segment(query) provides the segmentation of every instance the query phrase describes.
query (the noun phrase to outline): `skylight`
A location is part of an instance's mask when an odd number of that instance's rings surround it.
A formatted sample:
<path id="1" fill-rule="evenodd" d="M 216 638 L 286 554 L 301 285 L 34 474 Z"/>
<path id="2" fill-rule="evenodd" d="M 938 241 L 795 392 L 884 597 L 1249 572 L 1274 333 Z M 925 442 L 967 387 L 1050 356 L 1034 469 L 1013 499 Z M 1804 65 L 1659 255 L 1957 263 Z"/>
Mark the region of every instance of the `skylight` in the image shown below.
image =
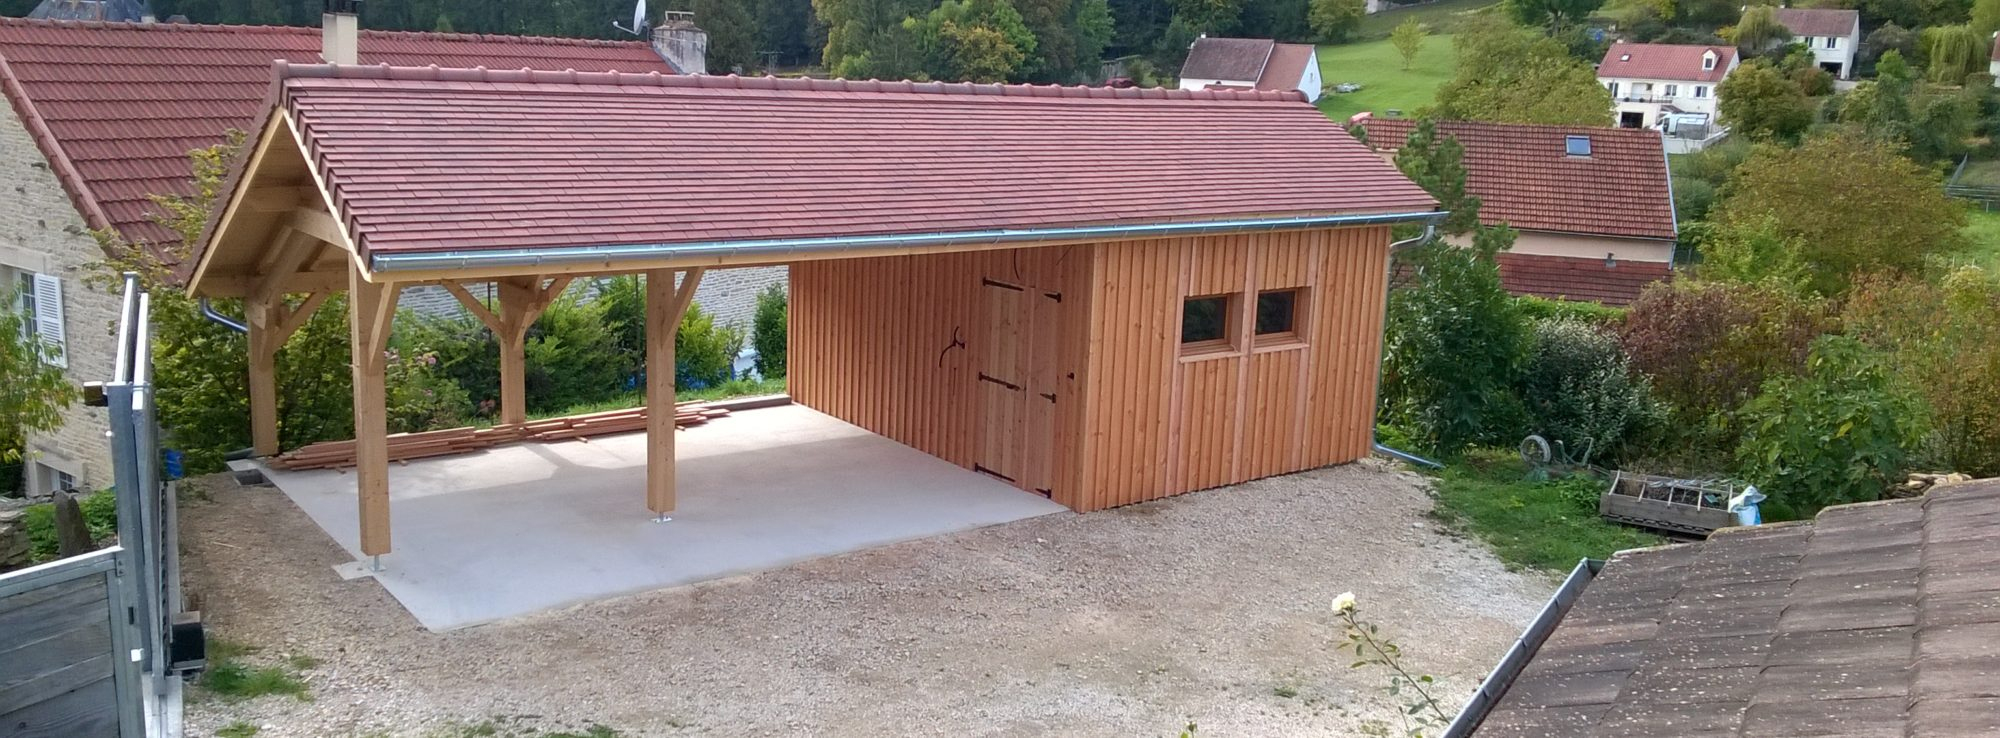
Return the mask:
<path id="1" fill-rule="evenodd" d="M 1591 142 L 1589 137 L 1584 135 L 1572 135 L 1565 138 L 1567 156 L 1586 157 L 1591 156 Z"/>

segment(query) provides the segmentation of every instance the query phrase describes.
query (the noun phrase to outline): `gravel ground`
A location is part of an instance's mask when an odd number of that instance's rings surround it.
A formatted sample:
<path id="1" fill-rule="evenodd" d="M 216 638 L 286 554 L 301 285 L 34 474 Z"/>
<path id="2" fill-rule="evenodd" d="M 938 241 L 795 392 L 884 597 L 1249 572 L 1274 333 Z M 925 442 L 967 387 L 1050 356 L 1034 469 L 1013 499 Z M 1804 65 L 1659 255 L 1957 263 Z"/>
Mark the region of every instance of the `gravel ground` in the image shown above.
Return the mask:
<path id="1" fill-rule="evenodd" d="M 1419 478 L 1373 462 L 1362 462 L 1086 515 L 1061 514 L 812 561 L 763 573 L 644 594 L 443 634 L 425 631 L 373 580 L 340 581 L 330 569 L 344 554 L 281 493 L 207 478 L 208 499 L 186 502 L 182 512 L 188 584 L 216 637 L 260 646 L 254 661 L 309 655 L 310 702 L 279 696 L 232 702 L 197 695 L 189 704 L 189 735 L 204 736 L 237 720 L 263 727 L 258 736 L 470 736 L 488 722 L 506 736 L 605 726 L 622 735 L 1005 735 L 1172 736 L 1191 718 L 1203 736 L 1353 735 L 1372 721 L 1396 721 L 1382 673 L 1352 669 L 1332 648 L 1342 637 L 1326 605 L 1340 591 L 1357 592 L 1365 615 L 1403 645 L 1408 664 L 1437 676 L 1455 709 L 1555 588 L 1549 577 L 1509 572 L 1482 547 L 1441 530 L 1423 514 L 1431 505 Z"/>

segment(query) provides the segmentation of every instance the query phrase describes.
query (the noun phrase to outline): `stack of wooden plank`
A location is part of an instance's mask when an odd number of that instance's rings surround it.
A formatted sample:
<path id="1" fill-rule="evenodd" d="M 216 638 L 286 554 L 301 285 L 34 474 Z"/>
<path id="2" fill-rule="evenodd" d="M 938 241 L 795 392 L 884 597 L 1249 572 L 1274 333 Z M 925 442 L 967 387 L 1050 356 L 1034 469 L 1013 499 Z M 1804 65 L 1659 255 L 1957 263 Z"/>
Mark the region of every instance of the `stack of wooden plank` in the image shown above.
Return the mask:
<path id="1" fill-rule="evenodd" d="M 388 460 L 397 461 L 457 454 L 522 441 L 586 440 L 595 436 L 641 431 L 646 428 L 648 409 L 641 407 L 538 420 L 519 424 L 506 424 L 485 428 L 464 427 L 388 436 Z M 342 440 L 310 444 L 272 458 L 269 463 L 274 469 L 301 470 L 350 467 L 355 465 L 354 440 Z M 730 413 L 727 409 L 711 407 L 702 402 L 687 402 L 676 405 L 675 422 L 677 428 L 687 428 Z"/>

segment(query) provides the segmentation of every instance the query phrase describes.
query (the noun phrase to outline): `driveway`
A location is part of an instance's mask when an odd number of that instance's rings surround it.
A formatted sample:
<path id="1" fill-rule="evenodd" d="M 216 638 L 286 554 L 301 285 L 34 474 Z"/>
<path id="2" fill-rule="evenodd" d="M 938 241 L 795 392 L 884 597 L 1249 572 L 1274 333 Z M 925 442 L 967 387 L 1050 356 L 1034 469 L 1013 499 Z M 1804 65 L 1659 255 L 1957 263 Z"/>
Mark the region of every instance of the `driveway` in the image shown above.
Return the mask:
<path id="1" fill-rule="evenodd" d="M 1482 547 L 1437 529 L 1419 479 L 1371 461 L 1083 515 L 1055 514 L 800 563 L 760 573 L 630 596 L 444 633 L 428 632 L 372 580 L 341 581 L 330 567 L 350 558 L 281 492 L 204 478 L 208 499 L 187 501 L 182 511 L 188 583 L 215 637 L 262 647 L 252 659 L 272 663 L 306 655 L 310 702 L 277 695 L 234 703 L 212 698 L 189 705 L 190 735 L 206 735 L 237 720 L 262 727 L 257 736 L 390 736 L 521 735 L 603 726 L 621 735 L 1003 735 L 1172 736 L 1191 718 L 1202 736 L 1350 735 L 1372 720 L 1396 725 L 1383 674 L 1349 668 L 1326 602 L 1341 591 L 1356 591 L 1366 614 L 1402 645 L 1409 666 L 1436 675 L 1455 705 L 1477 684 L 1555 587 L 1546 576 L 1509 573 Z"/>

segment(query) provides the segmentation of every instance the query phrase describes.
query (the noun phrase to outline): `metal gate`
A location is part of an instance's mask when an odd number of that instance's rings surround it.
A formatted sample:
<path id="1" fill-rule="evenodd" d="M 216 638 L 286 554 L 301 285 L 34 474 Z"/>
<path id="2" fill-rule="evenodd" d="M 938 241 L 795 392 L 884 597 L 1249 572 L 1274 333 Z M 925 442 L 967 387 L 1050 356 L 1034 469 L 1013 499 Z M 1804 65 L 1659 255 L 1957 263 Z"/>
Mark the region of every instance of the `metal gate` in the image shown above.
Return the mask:
<path id="1" fill-rule="evenodd" d="M 0 735 L 133 738 L 179 734 L 180 674 L 200 667 L 201 637 L 198 623 L 184 623 L 179 571 L 174 490 L 160 478 L 161 459 L 154 413 L 148 329 L 149 298 L 127 274 L 112 382 L 87 387 L 88 402 L 106 407 L 111 434 L 118 515 L 118 546 L 0 576 Z"/>

